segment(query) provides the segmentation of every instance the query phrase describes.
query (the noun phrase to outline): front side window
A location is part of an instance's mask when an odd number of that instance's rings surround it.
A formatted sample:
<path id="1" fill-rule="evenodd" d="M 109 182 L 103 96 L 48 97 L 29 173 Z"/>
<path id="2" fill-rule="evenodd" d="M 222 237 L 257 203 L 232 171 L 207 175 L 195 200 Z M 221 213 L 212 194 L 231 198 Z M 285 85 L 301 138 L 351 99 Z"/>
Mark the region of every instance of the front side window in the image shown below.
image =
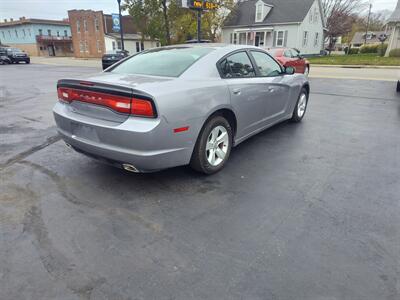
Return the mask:
<path id="1" fill-rule="evenodd" d="M 242 51 L 231 55 L 224 59 L 219 65 L 221 72 L 222 78 L 235 78 L 250 77 L 254 77 L 255 75 L 254 69 L 250 60 L 246 52 Z"/>
<path id="2" fill-rule="evenodd" d="M 189 47 L 179 46 L 181 47 L 156 48 L 140 53 L 131 57 L 111 70 L 111 72 L 121 74 L 138 74 L 155 76 L 178 77 L 197 61 L 215 49 L 202 47 Z"/>
<path id="3" fill-rule="evenodd" d="M 266 77 L 272 77 L 277 76 L 281 74 L 282 70 L 279 64 L 271 57 L 267 54 L 262 52 L 256 51 L 251 51 L 251 53 L 254 59 L 261 76 Z"/>
<path id="4" fill-rule="evenodd" d="M 277 39 L 276 44 L 278 47 L 282 47 L 284 44 L 284 31 L 278 31 L 277 34 Z"/>

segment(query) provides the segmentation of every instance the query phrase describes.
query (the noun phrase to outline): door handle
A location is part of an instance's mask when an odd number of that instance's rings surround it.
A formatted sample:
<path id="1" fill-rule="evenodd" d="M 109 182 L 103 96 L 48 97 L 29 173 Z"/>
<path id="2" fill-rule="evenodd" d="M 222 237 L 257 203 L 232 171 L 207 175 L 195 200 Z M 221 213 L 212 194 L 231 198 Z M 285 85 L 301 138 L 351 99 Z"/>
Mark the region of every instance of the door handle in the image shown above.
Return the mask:
<path id="1" fill-rule="evenodd" d="M 240 95 L 241 91 L 240 89 L 233 89 L 233 91 L 232 91 L 234 95 Z"/>

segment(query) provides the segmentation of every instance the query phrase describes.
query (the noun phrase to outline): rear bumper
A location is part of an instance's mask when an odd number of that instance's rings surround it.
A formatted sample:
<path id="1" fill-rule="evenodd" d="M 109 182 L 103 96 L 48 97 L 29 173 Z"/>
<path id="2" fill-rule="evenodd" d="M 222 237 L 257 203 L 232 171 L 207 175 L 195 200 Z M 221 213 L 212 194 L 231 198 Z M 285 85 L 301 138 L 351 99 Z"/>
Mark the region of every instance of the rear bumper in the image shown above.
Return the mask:
<path id="1" fill-rule="evenodd" d="M 76 150 L 91 157 L 119 166 L 123 164 L 130 164 L 134 166 L 141 172 L 150 172 L 172 167 L 189 164 L 190 159 L 193 148 L 192 138 L 189 133 L 174 134 L 168 123 L 159 119 L 147 119 L 130 117 L 121 124 L 91 118 L 74 113 L 68 106 L 62 103 L 57 103 L 53 110 L 54 116 L 58 129 L 59 134 L 66 143 L 70 145 Z"/>

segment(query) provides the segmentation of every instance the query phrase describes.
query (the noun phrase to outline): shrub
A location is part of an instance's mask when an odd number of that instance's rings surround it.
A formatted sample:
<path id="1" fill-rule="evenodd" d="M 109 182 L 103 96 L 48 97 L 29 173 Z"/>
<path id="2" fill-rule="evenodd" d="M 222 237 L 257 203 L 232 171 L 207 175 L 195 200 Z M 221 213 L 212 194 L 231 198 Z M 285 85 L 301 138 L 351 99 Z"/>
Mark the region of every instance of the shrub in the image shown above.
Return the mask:
<path id="1" fill-rule="evenodd" d="M 398 49 L 394 49 L 389 52 L 389 57 L 400 57 L 400 48 L 396 48 Z"/>
<path id="2" fill-rule="evenodd" d="M 374 44 L 372 45 L 364 45 L 360 47 L 360 53 L 377 53 L 378 51 L 378 44 Z"/>
<path id="3" fill-rule="evenodd" d="M 349 55 L 354 54 L 358 54 L 359 52 L 359 48 L 350 48 L 348 51 L 348 53 Z"/>

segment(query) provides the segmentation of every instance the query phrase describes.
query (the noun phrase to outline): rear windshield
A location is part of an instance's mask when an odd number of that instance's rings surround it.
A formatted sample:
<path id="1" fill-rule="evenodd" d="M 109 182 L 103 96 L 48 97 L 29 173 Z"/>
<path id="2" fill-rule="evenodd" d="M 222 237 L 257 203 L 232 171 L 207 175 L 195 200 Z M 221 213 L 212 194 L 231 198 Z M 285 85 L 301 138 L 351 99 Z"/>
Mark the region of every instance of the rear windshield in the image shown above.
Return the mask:
<path id="1" fill-rule="evenodd" d="M 137 74 L 172 77 L 178 77 L 188 68 L 199 59 L 212 51 L 212 48 L 194 47 L 175 47 L 173 48 L 159 48 L 150 50 L 133 56 L 111 70 L 112 73 L 125 74 Z"/>

